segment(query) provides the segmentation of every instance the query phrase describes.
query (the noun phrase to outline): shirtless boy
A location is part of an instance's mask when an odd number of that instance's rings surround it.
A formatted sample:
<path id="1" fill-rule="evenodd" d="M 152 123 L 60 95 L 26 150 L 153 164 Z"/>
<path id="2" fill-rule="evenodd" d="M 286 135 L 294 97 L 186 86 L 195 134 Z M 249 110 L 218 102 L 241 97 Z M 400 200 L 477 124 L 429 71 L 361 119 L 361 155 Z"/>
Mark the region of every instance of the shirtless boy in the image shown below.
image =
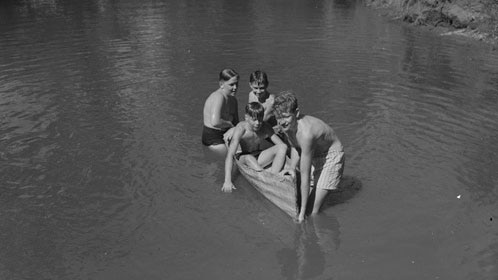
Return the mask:
<path id="1" fill-rule="evenodd" d="M 296 96 L 289 92 L 285 92 L 275 98 L 274 110 L 279 125 L 287 137 L 291 146 L 291 159 L 290 166 L 293 173 L 299 162 L 299 167 L 301 178 L 301 206 L 298 217 L 298 223 L 304 220 L 310 193 L 310 181 L 311 167 L 313 164 L 314 170 L 315 193 L 314 197 L 312 215 L 318 213 L 326 195 L 332 190 L 336 189 L 342 177 L 345 159 L 342 145 L 340 141 L 332 128 L 320 119 L 307 115 L 300 114 Z"/>
<path id="2" fill-rule="evenodd" d="M 223 192 L 231 192 L 235 187 L 232 181 L 232 172 L 234 156 L 238 156 L 240 161 L 258 171 L 260 171 L 271 164 L 270 172 L 275 173 L 279 173 L 283 168 L 285 161 L 287 146 L 273 131 L 272 127 L 265 122 L 263 122 L 264 110 L 263 106 L 257 102 L 250 102 L 245 109 L 245 120 L 237 124 L 233 131 L 228 150 L 225 162 L 225 180 L 222 189 Z M 275 145 L 261 151 L 261 144 L 266 138 L 270 138 Z M 240 143 L 241 154 L 235 154 Z"/>
<path id="3" fill-rule="evenodd" d="M 252 72 L 249 78 L 249 84 L 251 91 L 249 94 L 248 102 L 258 102 L 262 104 L 265 110 L 264 115 L 263 121 L 268 122 L 273 128 L 277 123 L 275 117 L 273 113 L 273 106 L 275 95 L 267 91 L 269 83 L 266 73 L 262 71 L 259 70 Z"/>
<path id="4" fill-rule="evenodd" d="M 231 69 L 223 69 L 219 75 L 219 88 L 210 95 L 205 102 L 203 112 L 203 121 L 204 125 L 202 135 L 202 143 L 211 150 L 222 156 L 226 155 L 227 149 L 222 135 L 228 130 L 233 127 L 239 122 L 238 113 L 238 105 L 235 96 L 238 86 L 239 76 L 235 70 Z"/>

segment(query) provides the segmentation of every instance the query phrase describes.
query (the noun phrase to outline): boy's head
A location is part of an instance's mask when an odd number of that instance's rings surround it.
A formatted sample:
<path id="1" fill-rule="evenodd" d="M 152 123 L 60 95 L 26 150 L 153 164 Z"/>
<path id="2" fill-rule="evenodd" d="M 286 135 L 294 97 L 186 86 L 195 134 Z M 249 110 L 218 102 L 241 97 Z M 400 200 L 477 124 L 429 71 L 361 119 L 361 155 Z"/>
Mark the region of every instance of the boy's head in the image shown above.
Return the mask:
<path id="1" fill-rule="evenodd" d="M 267 76 L 267 75 L 265 72 L 258 70 L 250 74 L 249 80 L 250 84 L 259 84 L 263 85 L 268 86 L 269 82 Z"/>
<path id="2" fill-rule="evenodd" d="M 234 70 L 230 68 L 225 68 L 227 69 L 223 69 L 219 74 L 219 79 L 220 83 L 221 81 L 225 82 L 230 80 L 231 79 L 235 77 L 238 79 L 239 78 L 239 74 Z"/>
<path id="3" fill-rule="evenodd" d="M 220 88 L 232 95 L 236 95 L 235 94 L 238 88 L 238 83 L 239 77 L 238 73 L 235 70 L 229 68 L 222 70 L 219 74 L 219 82 Z"/>
<path id="4" fill-rule="evenodd" d="M 284 91 L 286 92 L 282 92 L 279 96 L 275 97 L 274 104 L 274 111 L 276 116 L 278 117 L 279 115 L 286 114 L 297 114 L 298 110 L 298 102 L 296 97 L 292 92 Z"/>
<path id="5" fill-rule="evenodd" d="M 253 93 L 257 95 L 258 96 L 265 93 L 269 83 L 266 73 L 262 71 L 258 70 L 250 74 L 249 81 L 249 85 L 251 88 Z"/>
<path id="6" fill-rule="evenodd" d="M 296 97 L 293 93 L 289 92 L 283 92 L 275 98 L 274 103 L 274 113 L 278 123 L 285 132 L 290 128 L 295 127 L 297 119 L 299 115 L 298 103 Z"/>
<path id="7" fill-rule="evenodd" d="M 264 107 L 258 102 L 251 102 L 246 105 L 245 110 L 245 119 L 255 130 L 259 129 L 263 121 L 264 113 Z"/>

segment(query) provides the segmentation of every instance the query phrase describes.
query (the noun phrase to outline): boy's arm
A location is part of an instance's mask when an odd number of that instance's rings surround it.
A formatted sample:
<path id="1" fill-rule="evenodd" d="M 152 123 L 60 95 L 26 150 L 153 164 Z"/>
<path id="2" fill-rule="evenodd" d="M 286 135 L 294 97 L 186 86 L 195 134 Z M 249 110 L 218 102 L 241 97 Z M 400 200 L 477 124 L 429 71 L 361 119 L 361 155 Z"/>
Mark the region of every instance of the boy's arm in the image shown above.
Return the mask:
<path id="1" fill-rule="evenodd" d="M 279 174 L 283 176 L 284 175 L 289 175 L 294 178 L 296 177 L 296 168 L 298 164 L 300 159 L 297 150 L 293 147 L 291 145 L 290 150 L 290 162 L 289 167 L 282 170 Z"/>
<path id="2" fill-rule="evenodd" d="M 291 152 L 290 168 L 291 170 L 295 170 L 299 164 L 300 158 L 299 154 L 296 148 L 295 147 L 291 147 L 291 149 L 290 154 Z"/>
<path id="3" fill-rule="evenodd" d="M 301 193 L 301 207 L 298 218 L 298 222 L 302 222 L 304 220 L 309 196 L 310 185 L 311 162 L 313 153 L 312 146 L 312 138 L 308 136 L 304 136 L 301 142 L 300 172 L 301 176 L 301 187 L 300 185 Z"/>
<path id="4" fill-rule="evenodd" d="M 282 144 L 286 144 L 285 143 L 275 132 L 273 128 L 268 123 L 264 122 L 263 123 L 263 127 L 264 131 L 265 139 L 267 139 L 269 138 L 274 145 Z"/>
<path id="5" fill-rule="evenodd" d="M 231 140 L 229 146 L 225 161 L 225 178 L 224 183 L 221 190 L 224 192 L 231 192 L 235 187 L 232 182 L 232 176 L 233 160 L 235 153 L 240 141 L 242 134 L 243 136 L 244 130 L 240 126 L 236 126 L 238 127 L 235 127 L 233 135 Z"/>
<path id="6" fill-rule="evenodd" d="M 270 139 L 273 143 L 274 144 L 276 145 L 281 144 L 285 144 L 285 143 L 278 135 L 274 133 L 271 134 Z M 273 130 L 271 127 L 271 129 L 273 133 Z"/>
<path id="7" fill-rule="evenodd" d="M 265 110 L 265 121 L 268 121 L 273 115 L 274 117 L 274 102 L 275 96 L 274 94 L 270 94 L 268 102 L 268 105 L 266 109 Z"/>
<path id="8" fill-rule="evenodd" d="M 234 128 L 231 128 L 227 131 L 224 133 L 223 138 L 224 141 L 228 148 L 230 145 L 230 143 L 234 133 L 236 127 L 232 127 Z"/>

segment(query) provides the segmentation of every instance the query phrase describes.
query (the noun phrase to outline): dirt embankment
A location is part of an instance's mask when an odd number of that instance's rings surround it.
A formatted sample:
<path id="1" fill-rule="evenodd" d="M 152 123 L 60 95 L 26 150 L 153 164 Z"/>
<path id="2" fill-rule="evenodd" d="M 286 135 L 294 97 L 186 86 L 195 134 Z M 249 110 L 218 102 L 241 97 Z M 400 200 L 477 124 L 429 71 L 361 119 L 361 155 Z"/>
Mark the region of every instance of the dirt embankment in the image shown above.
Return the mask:
<path id="1" fill-rule="evenodd" d="M 498 44 L 498 0 L 364 0 L 366 4 L 375 8 L 380 8 L 385 14 L 416 25 L 421 25 L 438 28 L 439 31 L 449 34 L 462 35 L 494 44 Z"/>

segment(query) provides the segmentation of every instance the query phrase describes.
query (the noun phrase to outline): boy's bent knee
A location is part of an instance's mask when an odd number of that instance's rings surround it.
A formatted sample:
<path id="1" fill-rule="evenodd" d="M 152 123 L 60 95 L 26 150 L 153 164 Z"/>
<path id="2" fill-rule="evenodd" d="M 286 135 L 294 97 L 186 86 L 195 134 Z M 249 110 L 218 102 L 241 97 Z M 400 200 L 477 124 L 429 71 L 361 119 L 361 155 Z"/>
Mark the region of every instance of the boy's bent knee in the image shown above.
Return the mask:
<path id="1" fill-rule="evenodd" d="M 240 159 L 244 164 L 256 170 L 261 170 L 263 169 L 254 156 L 250 155 L 243 155 L 245 156 L 241 156 Z"/>

